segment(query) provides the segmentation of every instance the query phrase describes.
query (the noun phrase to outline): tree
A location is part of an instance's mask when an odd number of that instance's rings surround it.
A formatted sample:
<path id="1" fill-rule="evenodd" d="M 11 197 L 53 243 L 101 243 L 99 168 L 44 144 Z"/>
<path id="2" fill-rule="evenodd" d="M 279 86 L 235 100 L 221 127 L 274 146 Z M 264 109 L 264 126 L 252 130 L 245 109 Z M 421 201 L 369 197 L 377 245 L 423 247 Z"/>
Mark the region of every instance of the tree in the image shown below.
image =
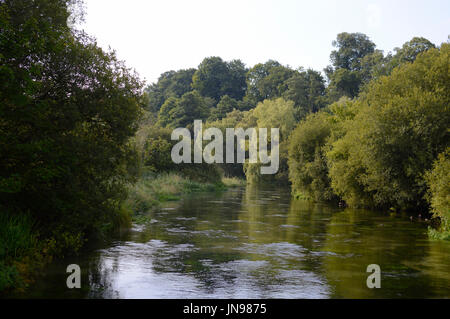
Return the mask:
<path id="1" fill-rule="evenodd" d="M 171 97 L 175 97 L 177 98 L 188 92 L 192 91 L 192 86 L 191 88 L 193 74 L 195 73 L 195 69 L 191 68 L 191 69 L 175 71 L 169 71 L 162 74 L 159 78 L 157 82 L 150 85 L 145 89 L 148 94 L 149 101 L 148 104 L 148 109 L 152 112 L 157 113 L 166 100 Z"/>
<path id="2" fill-rule="evenodd" d="M 298 197 L 307 198 L 317 201 L 328 201 L 338 199 L 332 188 L 328 170 L 328 162 L 326 155 L 329 148 L 329 144 L 342 136 L 344 122 L 354 119 L 357 107 L 353 101 L 347 98 L 341 98 L 339 101 L 316 113 L 308 115 L 304 120 L 300 122 L 292 133 L 289 138 L 289 178 L 292 184 L 292 191 L 294 195 Z"/>
<path id="3" fill-rule="evenodd" d="M 333 50 L 330 55 L 330 59 L 335 70 L 338 69 L 345 69 L 351 71 L 359 71 L 361 68 L 361 59 L 365 56 L 373 53 L 375 49 L 375 45 L 365 34 L 359 33 L 348 33 L 344 32 L 337 35 L 337 39 L 332 42 L 333 46 L 337 48 L 337 50 Z"/>
<path id="4" fill-rule="evenodd" d="M 332 64 L 324 70 L 330 82 L 327 92 L 329 102 L 337 101 L 340 97 L 345 96 L 352 98 L 358 94 L 362 84 L 369 79 L 368 72 L 365 68 L 370 60 L 363 60 L 366 56 L 375 54 L 375 45 L 365 34 L 359 33 L 348 33 L 344 32 L 337 35 L 337 39 L 331 44 L 338 49 L 331 52 L 330 57 Z M 376 55 L 372 56 L 375 60 L 379 58 L 379 51 Z"/>
<path id="5" fill-rule="evenodd" d="M 428 191 L 427 198 L 434 216 L 440 219 L 440 226 L 438 232 L 433 232 L 439 235 L 436 237 L 450 239 L 450 148 L 447 148 L 444 152 L 440 154 L 434 163 L 432 168 L 425 176 L 428 187 Z"/>
<path id="6" fill-rule="evenodd" d="M 32 5 L 22 1 L 0 1 L 0 206 L 5 210 L 15 212 L 30 212 L 45 228 L 46 233 L 61 230 L 73 233 L 93 233 L 101 227 L 107 228 L 117 216 L 126 194 L 126 184 L 134 179 L 129 170 L 137 157 L 129 142 L 136 130 L 142 104 L 142 83 L 114 54 L 105 52 L 96 45 L 95 41 L 83 33 L 70 29 L 67 25 L 69 0 L 35 0 Z"/>
<path id="7" fill-rule="evenodd" d="M 316 112 L 324 106 L 323 99 L 325 91 L 325 83 L 322 76 L 319 72 L 309 69 L 306 71 L 301 71 L 290 78 L 286 81 L 287 89 L 283 94 L 283 98 L 293 101 L 297 112 L 296 116 L 297 120 L 304 118 L 307 114 Z"/>
<path id="8" fill-rule="evenodd" d="M 413 63 L 406 63 L 393 70 L 391 75 L 371 82 L 358 101 L 359 110 L 353 121 L 348 122 L 346 134 L 334 143 L 327 155 L 333 187 L 336 193 L 352 204 L 372 204 L 376 206 L 392 206 L 400 208 L 425 207 L 424 196 L 426 192 L 426 185 L 424 181 L 424 173 L 431 168 L 433 161 L 448 147 L 450 116 L 449 108 L 450 98 L 448 65 L 450 61 L 450 44 L 443 43 L 440 49 L 431 49 L 419 55 Z"/>
<path id="9" fill-rule="evenodd" d="M 228 63 L 224 61 L 219 57 L 210 57 L 204 59 L 193 76 L 192 87 L 196 90 L 203 96 L 213 98 L 216 102 L 219 101 L 222 96 L 227 95 L 235 99 L 240 100 L 242 99 L 245 93 L 246 87 L 245 79 L 246 69 L 243 63 L 239 60 L 234 60 Z"/>
<path id="10" fill-rule="evenodd" d="M 148 133 L 147 131 L 148 137 L 145 142 L 144 149 L 142 155 L 142 161 L 145 166 L 150 168 L 152 171 L 159 172 L 170 171 L 168 170 L 174 169 L 176 164 L 172 161 L 171 156 L 171 152 L 172 148 L 175 143 L 171 139 L 171 130 L 167 128 L 161 128 L 157 126 L 150 126 Z"/>
<path id="11" fill-rule="evenodd" d="M 158 121 L 160 125 L 174 128 L 181 127 L 186 127 L 193 124 L 194 120 L 200 119 L 201 120 L 206 119 L 209 115 L 209 110 L 204 98 L 196 91 L 192 91 L 184 94 L 181 98 L 177 98 L 171 97 L 164 103 L 158 115 Z"/>
<path id="12" fill-rule="evenodd" d="M 267 128 L 268 138 L 268 142 L 271 143 L 270 136 L 269 134 L 272 128 L 279 128 L 279 167 L 278 172 L 274 175 L 260 175 L 260 169 L 261 163 L 259 162 L 254 164 L 250 163 L 244 163 L 244 171 L 248 181 L 261 181 L 283 183 L 288 183 L 288 177 L 287 152 L 288 138 L 294 128 L 296 123 L 295 118 L 295 114 L 294 103 L 291 101 L 287 101 L 282 98 L 278 98 L 273 100 L 265 100 L 257 105 L 255 109 L 247 112 L 242 122 L 246 123 L 250 127 Z M 272 146 L 268 146 L 268 150 Z"/>
<path id="13" fill-rule="evenodd" d="M 425 38 L 419 37 L 414 37 L 413 39 L 407 42 L 400 48 L 394 48 L 395 54 L 389 52 L 384 58 L 381 51 L 377 50 L 372 54 L 365 56 L 361 61 L 363 77 L 363 81 L 366 83 L 373 78 L 377 78 L 384 75 L 389 75 L 393 69 L 401 65 L 401 64 L 414 62 L 419 54 L 435 47 L 435 45 Z"/>
<path id="14" fill-rule="evenodd" d="M 414 37 L 414 38 L 404 44 L 403 44 L 402 48 L 395 48 L 396 54 L 394 57 L 394 60 L 397 60 L 396 66 L 402 63 L 407 62 L 414 62 L 417 57 L 420 53 L 425 52 L 430 49 L 435 48 L 435 45 L 425 38 L 421 37 Z"/>
<path id="15" fill-rule="evenodd" d="M 287 85 L 286 81 L 293 76 L 296 72 L 288 67 L 283 66 L 276 61 L 270 60 L 265 63 L 256 65 L 247 72 L 247 85 L 248 89 L 247 94 L 247 98 L 255 105 L 259 102 L 261 102 L 266 99 L 273 99 L 281 96 L 287 89 Z"/>
<path id="16" fill-rule="evenodd" d="M 289 153 L 288 157 L 289 171 L 289 178 L 292 184 L 292 193 L 299 197 L 312 199 L 315 201 L 327 201 L 333 199 L 335 196 L 330 184 L 328 173 L 327 165 L 323 149 L 329 138 L 334 125 L 330 119 L 330 115 L 324 112 L 317 113 L 308 115 L 296 128 L 291 135 L 289 142 Z"/>
<path id="17" fill-rule="evenodd" d="M 232 98 L 227 95 L 224 95 L 221 99 L 217 105 L 217 107 L 213 109 L 211 109 L 211 113 L 209 119 L 213 121 L 222 119 L 223 118 L 230 112 L 234 110 L 234 109 L 238 109 L 239 107 L 238 101 Z"/>

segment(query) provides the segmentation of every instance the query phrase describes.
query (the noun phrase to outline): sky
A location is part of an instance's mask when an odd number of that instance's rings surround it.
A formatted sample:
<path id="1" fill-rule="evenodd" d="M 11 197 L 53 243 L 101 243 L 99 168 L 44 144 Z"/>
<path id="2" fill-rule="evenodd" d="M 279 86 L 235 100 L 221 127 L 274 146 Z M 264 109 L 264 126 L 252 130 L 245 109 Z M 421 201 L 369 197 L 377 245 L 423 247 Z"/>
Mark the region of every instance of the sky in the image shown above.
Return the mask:
<path id="1" fill-rule="evenodd" d="M 447 41 L 450 30 L 450 0 L 367 0 L 313 0 L 309 1 L 277 0 L 85 0 L 85 21 L 79 27 L 96 38 L 101 47 L 114 49 L 120 59 L 126 61 L 127 66 L 135 69 L 148 84 L 157 81 L 160 74 L 166 71 L 197 67 L 205 57 L 219 56 L 226 61 L 240 58 L 248 67 L 273 59 L 294 68 L 303 67 L 322 71 L 329 63 L 329 54 L 333 50 L 332 42 L 340 32 L 361 32 L 369 36 L 379 49 L 388 52 L 417 36 L 421 36 L 438 45 Z"/>

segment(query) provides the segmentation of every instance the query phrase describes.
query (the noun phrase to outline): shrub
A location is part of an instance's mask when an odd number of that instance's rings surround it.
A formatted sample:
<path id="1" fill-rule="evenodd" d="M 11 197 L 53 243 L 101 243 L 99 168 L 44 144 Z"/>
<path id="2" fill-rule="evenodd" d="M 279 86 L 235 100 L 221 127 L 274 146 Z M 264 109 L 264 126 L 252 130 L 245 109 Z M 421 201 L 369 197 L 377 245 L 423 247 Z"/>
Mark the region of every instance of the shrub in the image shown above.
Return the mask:
<path id="1" fill-rule="evenodd" d="M 430 230 L 431 237 L 438 238 L 445 238 L 450 240 L 450 148 L 447 148 L 447 150 L 439 155 L 437 160 L 434 162 L 433 167 L 430 171 L 428 171 L 425 177 L 428 187 L 428 194 L 427 198 L 430 204 L 433 216 L 440 219 L 440 226 L 438 230 Z"/>

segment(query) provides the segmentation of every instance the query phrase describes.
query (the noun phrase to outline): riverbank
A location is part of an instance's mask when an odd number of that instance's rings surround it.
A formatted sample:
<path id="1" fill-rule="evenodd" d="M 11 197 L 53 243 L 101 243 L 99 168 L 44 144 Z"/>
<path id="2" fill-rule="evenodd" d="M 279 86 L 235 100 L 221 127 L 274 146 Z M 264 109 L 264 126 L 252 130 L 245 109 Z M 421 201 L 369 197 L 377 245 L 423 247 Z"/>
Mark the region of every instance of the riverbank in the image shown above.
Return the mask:
<path id="1" fill-rule="evenodd" d="M 64 233 L 55 237 L 47 238 L 40 236 L 37 222 L 31 216 L 24 214 L 9 214 L 5 212 L 0 215 L 0 294 L 6 294 L 11 291 L 22 292 L 32 285 L 38 275 L 45 266 L 55 258 L 62 257 L 67 254 L 62 251 L 64 247 L 69 248 L 75 252 L 81 248 L 86 241 Z M 164 202 L 181 200 L 185 195 L 197 192 L 217 192 L 226 190 L 227 188 L 245 186 L 245 180 L 234 178 L 223 178 L 218 182 L 198 182 L 174 172 L 160 174 L 144 173 L 137 183 L 129 187 L 129 194 L 114 222 L 114 228 L 125 228 L 131 226 L 131 222 L 142 224 L 148 221 L 147 213 L 158 209 Z"/>
<path id="2" fill-rule="evenodd" d="M 175 201 L 179 200 L 185 195 L 197 192 L 216 192 L 225 190 L 230 187 L 236 187 L 245 186 L 245 180 L 234 178 L 223 178 L 218 182 L 201 182 L 195 181 L 175 172 L 171 172 L 162 174 L 144 173 L 137 183 L 129 187 L 129 195 L 124 205 L 126 210 L 130 212 L 132 221 L 139 224 L 147 222 L 146 214 L 159 208 L 164 203 L 170 201 Z"/>

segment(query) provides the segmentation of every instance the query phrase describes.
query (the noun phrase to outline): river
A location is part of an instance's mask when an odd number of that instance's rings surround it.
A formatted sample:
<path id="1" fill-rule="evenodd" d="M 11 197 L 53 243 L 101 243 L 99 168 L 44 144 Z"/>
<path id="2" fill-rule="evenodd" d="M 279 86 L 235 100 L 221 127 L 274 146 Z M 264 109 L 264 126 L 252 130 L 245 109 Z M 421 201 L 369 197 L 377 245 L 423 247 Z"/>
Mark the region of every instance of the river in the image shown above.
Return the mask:
<path id="1" fill-rule="evenodd" d="M 415 221 L 411 222 L 408 215 L 385 212 L 333 207 L 292 199 L 288 189 L 271 187 L 246 187 L 215 193 L 202 193 L 190 195 L 178 202 L 169 203 L 156 212 L 150 213 L 150 222 L 144 225 L 134 225 L 132 229 L 105 244 L 87 249 L 79 256 L 53 262 L 23 297 L 28 298 L 450 298 L 450 243 L 428 240 L 426 223 Z M 66 266 L 73 263 L 79 265 L 82 272 L 82 289 L 67 289 L 66 284 Z M 378 264 L 381 269 L 381 288 L 368 289 L 366 280 L 370 273 L 366 272 L 369 264 Z"/>

